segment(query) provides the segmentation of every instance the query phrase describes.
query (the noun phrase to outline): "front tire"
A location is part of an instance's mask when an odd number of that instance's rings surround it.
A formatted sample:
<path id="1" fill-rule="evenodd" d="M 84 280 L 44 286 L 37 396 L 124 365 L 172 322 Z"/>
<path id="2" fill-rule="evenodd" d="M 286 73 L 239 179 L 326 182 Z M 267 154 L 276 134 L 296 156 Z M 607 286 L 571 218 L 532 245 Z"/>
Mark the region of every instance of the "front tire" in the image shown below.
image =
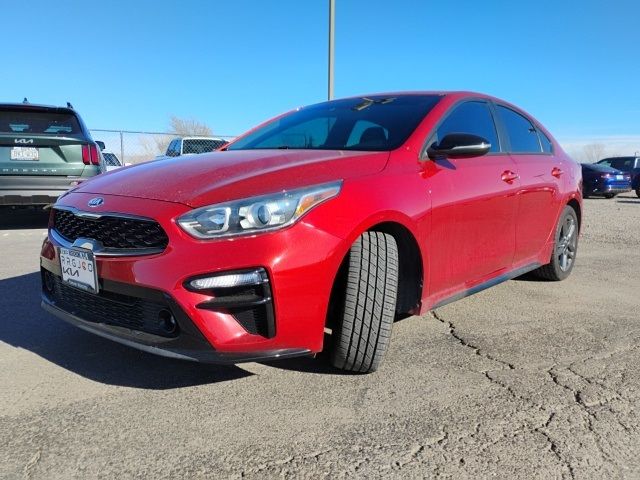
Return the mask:
<path id="1" fill-rule="evenodd" d="M 330 360 L 333 366 L 340 369 L 353 372 L 366 373 L 375 371 L 381 363 L 388 346 L 395 314 L 398 284 L 398 246 L 393 236 L 381 232 L 369 231 L 362 234 L 353 244 L 344 265 L 345 282 L 344 295 L 337 295 L 332 301 L 339 302 L 334 310 L 338 317 L 332 333 Z"/>
<path id="2" fill-rule="evenodd" d="M 566 279 L 570 274 L 574 265 L 577 252 L 579 228 L 578 220 L 576 212 L 572 207 L 566 206 L 560 216 L 556 229 L 555 242 L 551 258 L 549 263 L 533 271 L 534 274 L 540 278 L 552 281 L 560 281 Z"/>

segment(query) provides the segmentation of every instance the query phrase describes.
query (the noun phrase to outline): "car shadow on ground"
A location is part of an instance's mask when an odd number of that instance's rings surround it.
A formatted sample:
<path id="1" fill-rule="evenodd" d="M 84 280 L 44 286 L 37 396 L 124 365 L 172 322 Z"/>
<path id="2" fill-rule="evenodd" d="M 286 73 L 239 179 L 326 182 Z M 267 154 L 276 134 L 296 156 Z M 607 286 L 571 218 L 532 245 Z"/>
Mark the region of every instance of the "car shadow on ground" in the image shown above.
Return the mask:
<path id="1" fill-rule="evenodd" d="M 170 389 L 239 379 L 253 374 L 235 366 L 208 365 L 185 361 L 169 359 L 142 352 L 110 341 L 86 332 L 52 316 L 40 308 L 40 274 L 35 272 L 26 275 L 0 280 L 0 309 L 3 313 L 0 323 L 0 341 L 12 346 L 30 351 L 59 366 L 91 380 L 107 384 L 146 389 Z"/>
<path id="2" fill-rule="evenodd" d="M 330 365 L 328 359 L 323 356 L 323 353 L 315 357 L 307 356 L 280 360 L 266 361 L 259 362 L 262 364 L 273 368 L 304 373 L 312 373 L 326 375 L 337 375 L 342 376 L 357 375 L 357 373 L 350 372 L 338 369 Z"/>
<path id="3" fill-rule="evenodd" d="M 11 209 L 7 207 L 0 207 L 0 230 L 37 229 L 47 228 L 48 224 L 49 214 L 51 212 L 36 208 L 27 208 Z"/>

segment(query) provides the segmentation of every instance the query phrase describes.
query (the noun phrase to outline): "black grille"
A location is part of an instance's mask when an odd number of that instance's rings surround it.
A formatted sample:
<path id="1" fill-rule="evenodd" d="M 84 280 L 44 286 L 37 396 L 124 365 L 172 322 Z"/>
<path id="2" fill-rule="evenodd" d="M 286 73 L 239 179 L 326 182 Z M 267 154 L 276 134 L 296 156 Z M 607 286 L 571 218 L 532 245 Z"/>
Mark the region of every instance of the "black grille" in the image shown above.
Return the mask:
<path id="1" fill-rule="evenodd" d="M 154 302 L 144 299 L 112 292 L 102 291 L 96 295 L 65 285 L 58 276 L 52 275 L 53 279 L 53 291 L 47 293 L 58 307 L 86 321 L 124 327 L 166 337 L 174 337 L 178 335 L 178 327 L 168 305 Z"/>
<path id="2" fill-rule="evenodd" d="M 156 221 L 105 215 L 95 219 L 78 216 L 71 211 L 55 209 L 54 213 L 53 226 L 56 232 L 72 244 L 77 238 L 87 238 L 101 242 L 105 248 L 120 249 L 153 249 L 164 250 L 168 243 L 168 237 L 160 225 Z"/>
<path id="3" fill-rule="evenodd" d="M 269 310 L 272 305 L 259 305 L 261 306 L 249 307 L 238 307 L 229 309 L 230 312 L 241 325 L 250 333 L 268 337 L 273 336 L 269 330 Z"/>

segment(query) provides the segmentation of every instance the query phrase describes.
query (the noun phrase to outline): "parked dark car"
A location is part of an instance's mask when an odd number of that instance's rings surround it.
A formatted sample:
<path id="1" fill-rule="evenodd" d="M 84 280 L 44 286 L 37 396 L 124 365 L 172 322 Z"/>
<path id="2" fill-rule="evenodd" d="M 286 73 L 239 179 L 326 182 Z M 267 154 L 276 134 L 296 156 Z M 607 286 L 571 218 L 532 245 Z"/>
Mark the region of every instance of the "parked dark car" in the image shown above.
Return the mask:
<path id="1" fill-rule="evenodd" d="M 30 104 L 25 102 L 20 104 L 0 104 L 0 205 L 44 205 L 54 203 L 61 194 L 86 179 L 101 173 L 102 163 L 100 151 L 77 112 L 70 106 L 60 107 Z"/>
<path id="2" fill-rule="evenodd" d="M 640 197 L 640 157 L 632 156 L 625 156 L 621 157 L 612 157 L 603 159 L 597 162 L 598 164 L 611 167 L 621 171 L 625 173 L 629 173 L 631 177 L 631 187 L 635 192 L 638 197 Z"/>
<path id="3" fill-rule="evenodd" d="M 583 198 L 590 196 L 603 196 L 606 198 L 612 198 L 621 193 L 627 192 L 631 190 L 631 185 L 630 174 L 621 171 L 608 166 L 595 163 L 597 164 L 582 164 L 583 188 Z"/>

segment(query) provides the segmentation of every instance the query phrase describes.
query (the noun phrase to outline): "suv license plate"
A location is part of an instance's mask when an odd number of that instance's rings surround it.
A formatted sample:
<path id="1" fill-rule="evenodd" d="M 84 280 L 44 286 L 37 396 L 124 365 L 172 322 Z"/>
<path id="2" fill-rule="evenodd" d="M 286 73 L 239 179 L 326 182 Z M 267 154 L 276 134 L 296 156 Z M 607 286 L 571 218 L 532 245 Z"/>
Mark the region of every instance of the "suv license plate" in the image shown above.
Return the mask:
<path id="1" fill-rule="evenodd" d="M 28 161 L 39 161 L 39 149 L 32 147 L 14 147 L 11 149 L 10 158 L 11 160 Z"/>
<path id="2" fill-rule="evenodd" d="M 624 179 L 624 175 L 616 175 L 616 179 L 618 180 L 622 180 Z"/>
<path id="3" fill-rule="evenodd" d="M 71 286 L 93 293 L 98 293 L 97 271 L 94 254 L 90 250 L 74 248 L 68 248 L 60 247 L 58 251 L 62 275 L 62 281 Z"/>

